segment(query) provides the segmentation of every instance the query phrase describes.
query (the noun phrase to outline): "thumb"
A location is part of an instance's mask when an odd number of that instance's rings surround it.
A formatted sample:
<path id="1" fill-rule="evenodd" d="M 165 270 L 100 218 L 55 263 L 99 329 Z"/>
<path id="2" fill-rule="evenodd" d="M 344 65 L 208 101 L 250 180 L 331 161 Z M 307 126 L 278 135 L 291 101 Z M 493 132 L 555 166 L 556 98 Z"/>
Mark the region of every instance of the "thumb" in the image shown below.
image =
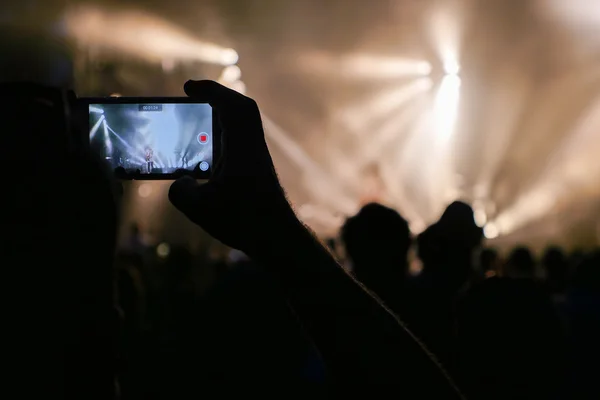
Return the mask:
<path id="1" fill-rule="evenodd" d="M 196 180 L 189 176 L 185 176 L 178 179 L 171 185 L 168 195 L 170 201 L 175 207 L 189 218 L 193 222 L 203 227 L 211 216 L 211 209 L 216 200 L 216 193 L 215 183 L 211 182 L 203 184 L 199 184 Z"/>

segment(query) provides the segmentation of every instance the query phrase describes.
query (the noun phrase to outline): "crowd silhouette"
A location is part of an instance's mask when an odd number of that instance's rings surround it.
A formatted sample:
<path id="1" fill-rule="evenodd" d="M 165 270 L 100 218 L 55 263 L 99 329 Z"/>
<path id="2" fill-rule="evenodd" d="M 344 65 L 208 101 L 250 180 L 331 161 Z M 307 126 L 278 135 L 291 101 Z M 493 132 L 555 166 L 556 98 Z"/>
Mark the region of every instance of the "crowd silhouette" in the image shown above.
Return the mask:
<path id="1" fill-rule="evenodd" d="M 594 382 L 594 363 L 600 353 L 597 338 L 600 331 L 598 265 L 600 253 L 591 251 L 573 264 L 560 248 L 550 247 L 537 259 L 527 247 L 518 246 L 503 259 L 494 248 L 481 248 L 481 231 L 475 226 L 470 206 L 456 201 L 450 205 L 439 222 L 413 239 L 406 221 L 396 211 L 379 204 L 368 204 L 355 216 L 348 219 L 339 233 L 353 276 L 385 306 L 394 313 L 434 356 L 456 383 L 465 399 L 596 399 L 599 391 Z M 140 246 L 134 253 L 128 252 L 119 257 L 121 274 L 119 304 L 126 317 L 125 344 L 131 363 L 121 378 L 125 394 L 132 398 L 162 398 L 174 393 L 173 386 L 185 393 L 203 390 L 230 380 L 248 382 L 268 388 L 275 382 L 301 387 L 328 382 L 327 363 L 295 315 L 282 290 L 265 269 L 248 258 L 222 253 L 215 259 L 205 255 L 196 260 L 184 249 L 174 249 L 165 260 L 156 254 L 156 246 Z M 198 290 L 190 272 L 194 269 L 211 269 L 212 283 L 207 290 Z M 416 274 L 409 269 L 410 248 L 419 245 L 418 254 L 424 269 Z M 162 273 L 154 285 L 147 280 L 152 273 Z M 158 352 L 163 347 L 160 365 L 150 354 Z M 313 390 L 312 395 L 328 393 Z"/>
<path id="2" fill-rule="evenodd" d="M 482 249 L 483 231 L 475 224 L 471 207 L 460 200 L 449 205 L 439 220 L 414 238 L 405 219 L 394 210 L 379 204 L 368 204 L 346 221 L 340 232 L 346 259 L 336 256 L 298 220 L 278 180 L 265 140 L 258 105 L 251 99 L 211 81 L 189 82 L 185 86 L 186 93 L 200 102 L 208 102 L 219 111 L 223 132 L 223 160 L 209 183 L 201 184 L 186 176 L 172 183 L 168 198 L 177 209 L 234 252 L 216 257 L 180 247 L 144 243 L 139 226 L 132 226 L 124 245 L 117 248 L 120 190 L 100 159 L 63 139 L 69 123 L 50 125 L 66 98 L 61 90 L 31 83 L 2 83 L 2 120 L 15 122 L 1 138 L 2 164 L 24 166 L 7 180 L 2 218 L 5 271 L 4 280 L 5 362 L 4 390 L 13 398 L 40 396 L 73 399 L 171 399 L 256 393 L 261 395 L 336 397 L 369 387 L 371 396 L 423 399 L 599 399 L 600 254 L 598 250 L 572 257 L 553 246 L 539 259 L 526 247 L 518 246 L 504 259 L 496 249 Z M 37 161 L 33 164 L 18 163 L 24 141 Z M 411 249 L 415 249 L 423 270 L 416 274 L 409 268 Z M 209 286 L 202 278 L 208 270 L 212 278 Z M 348 261 L 350 273 L 340 266 Z"/>

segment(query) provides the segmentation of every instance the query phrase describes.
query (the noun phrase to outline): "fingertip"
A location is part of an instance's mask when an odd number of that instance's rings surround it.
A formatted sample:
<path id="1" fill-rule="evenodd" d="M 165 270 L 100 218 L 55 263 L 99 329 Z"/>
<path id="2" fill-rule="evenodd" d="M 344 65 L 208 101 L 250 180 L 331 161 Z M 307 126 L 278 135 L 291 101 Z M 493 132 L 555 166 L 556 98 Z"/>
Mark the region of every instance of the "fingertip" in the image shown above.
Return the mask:
<path id="1" fill-rule="evenodd" d="M 192 94 L 200 81 L 192 80 L 188 80 L 184 85 L 184 89 L 185 93 L 189 96 L 192 96 Z"/>
<path id="2" fill-rule="evenodd" d="M 205 97 L 210 96 L 216 88 L 222 86 L 215 81 L 209 80 L 188 80 L 184 85 L 184 90 L 187 95 L 191 97 L 199 97 L 197 96 Z"/>

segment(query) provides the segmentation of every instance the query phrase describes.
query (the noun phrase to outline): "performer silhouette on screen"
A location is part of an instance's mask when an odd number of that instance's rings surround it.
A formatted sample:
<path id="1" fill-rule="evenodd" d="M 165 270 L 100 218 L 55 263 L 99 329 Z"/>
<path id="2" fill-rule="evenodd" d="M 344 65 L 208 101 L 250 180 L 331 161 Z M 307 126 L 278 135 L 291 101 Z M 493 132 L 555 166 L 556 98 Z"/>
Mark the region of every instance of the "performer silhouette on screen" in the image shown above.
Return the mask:
<path id="1" fill-rule="evenodd" d="M 153 152 L 152 148 L 148 147 L 147 147 L 145 151 L 145 158 L 147 166 L 147 173 L 152 173 L 153 167 L 154 166 L 153 159 Z"/>
<path id="2" fill-rule="evenodd" d="M 188 154 L 184 154 L 182 157 L 182 167 L 184 168 L 188 168 L 189 163 L 187 155 Z"/>

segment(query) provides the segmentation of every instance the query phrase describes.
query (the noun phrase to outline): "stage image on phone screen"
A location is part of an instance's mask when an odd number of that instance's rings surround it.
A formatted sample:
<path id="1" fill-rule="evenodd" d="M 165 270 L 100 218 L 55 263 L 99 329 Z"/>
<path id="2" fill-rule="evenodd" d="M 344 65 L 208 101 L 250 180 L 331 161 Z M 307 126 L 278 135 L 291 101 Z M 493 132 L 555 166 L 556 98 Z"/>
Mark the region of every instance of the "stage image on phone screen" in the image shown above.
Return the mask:
<path id="1" fill-rule="evenodd" d="M 180 104 L 90 104 L 89 109 L 90 145 L 92 149 L 102 155 L 114 169 L 121 167 L 128 173 L 151 174 L 169 174 L 181 169 L 207 171 L 211 168 L 213 161 L 213 149 L 212 140 L 213 136 L 212 107 L 207 104 L 178 103 Z"/>

